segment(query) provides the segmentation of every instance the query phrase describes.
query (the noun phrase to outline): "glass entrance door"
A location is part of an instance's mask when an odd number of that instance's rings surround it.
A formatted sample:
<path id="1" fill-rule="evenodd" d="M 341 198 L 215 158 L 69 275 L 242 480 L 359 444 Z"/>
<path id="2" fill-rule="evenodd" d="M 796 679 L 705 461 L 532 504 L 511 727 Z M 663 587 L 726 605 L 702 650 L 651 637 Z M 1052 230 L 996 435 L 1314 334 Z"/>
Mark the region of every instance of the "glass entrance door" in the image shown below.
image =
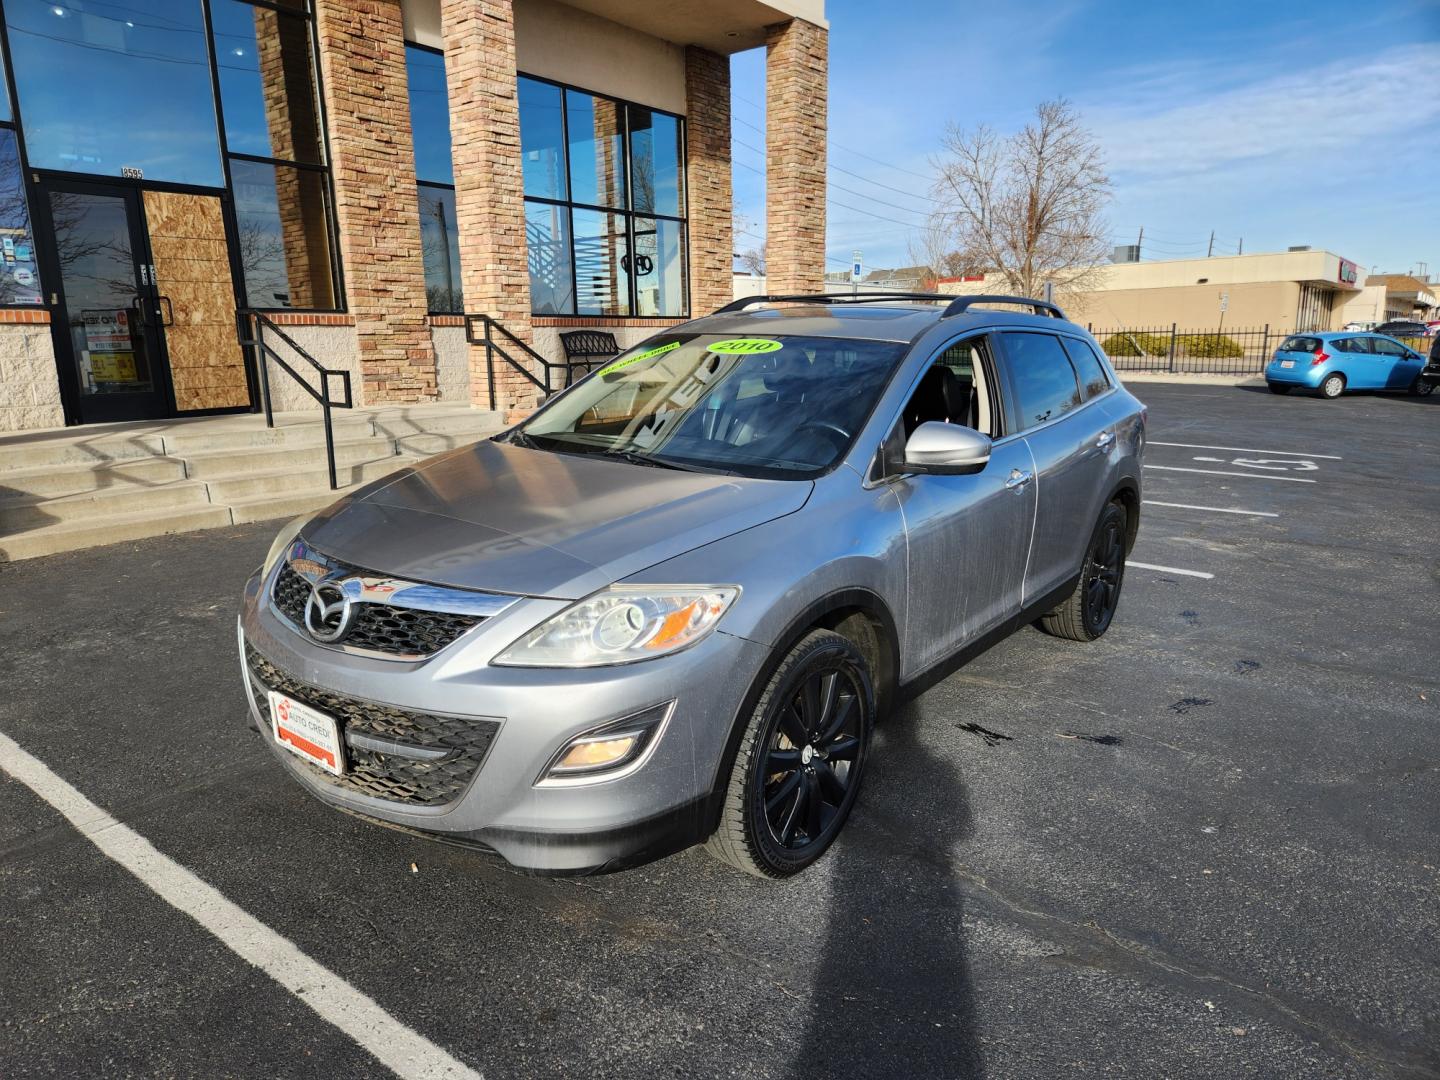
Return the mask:
<path id="1" fill-rule="evenodd" d="M 159 303 L 145 237 L 139 193 L 133 188 L 55 180 L 43 183 L 40 212 L 59 290 L 51 299 L 57 359 L 61 366 L 62 382 L 71 391 L 80 423 L 157 418 L 171 413 Z"/>

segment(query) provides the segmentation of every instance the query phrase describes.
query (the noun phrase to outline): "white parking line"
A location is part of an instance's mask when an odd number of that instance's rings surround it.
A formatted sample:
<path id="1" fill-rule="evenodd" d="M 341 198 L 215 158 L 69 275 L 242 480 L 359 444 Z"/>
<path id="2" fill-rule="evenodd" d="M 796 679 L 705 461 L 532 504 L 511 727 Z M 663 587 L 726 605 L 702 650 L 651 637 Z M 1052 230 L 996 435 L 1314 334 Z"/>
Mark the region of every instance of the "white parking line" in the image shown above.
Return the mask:
<path id="1" fill-rule="evenodd" d="M 1164 507 L 1179 508 L 1218 513 L 1279 518 L 1279 513 L 1257 511 L 1233 508 L 1224 508 L 1148 500 L 1143 500 L 1144 504 Z"/>
<path id="2" fill-rule="evenodd" d="M 303 953 L 292 942 L 260 922 L 184 867 L 156 850 L 149 841 L 111 816 L 5 735 L 0 733 L 0 769 L 26 786 L 70 821 L 83 836 L 175 908 L 189 916 L 239 956 L 265 972 L 326 1021 L 342 1031 L 403 1080 L 484 1080 L 479 1074 L 387 1013 L 373 1000 Z"/>
<path id="3" fill-rule="evenodd" d="M 1214 578 L 1215 574 L 1204 572 L 1177 568 L 1126 560 L 1126 567 L 1163 572 L 1178 575 L 1209 580 Z"/>
<path id="4" fill-rule="evenodd" d="M 1278 475 L 1271 473 L 1252 473 L 1179 467 L 1153 465 L 1145 464 L 1143 468 L 1164 471 L 1173 471 L 1202 474 L 1253 478 L 1260 479 L 1296 482 L 1315 483 L 1314 479 Z"/>
<path id="5" fill-rule="evenodd" d="M 1319 454 L 1301 453 L 1294 453 L 1287 451 L 1259 450 L 1252 448 L 1241 448 L 1209 445 L 1203 444 L 1189 444 L 1149 440 L 1149 445 L 1174 447 L 1225 450 L 1249 453 L 1269 454 L 1281 457 L 1336 460 L 1344 460 L 1340 456 Z"/>

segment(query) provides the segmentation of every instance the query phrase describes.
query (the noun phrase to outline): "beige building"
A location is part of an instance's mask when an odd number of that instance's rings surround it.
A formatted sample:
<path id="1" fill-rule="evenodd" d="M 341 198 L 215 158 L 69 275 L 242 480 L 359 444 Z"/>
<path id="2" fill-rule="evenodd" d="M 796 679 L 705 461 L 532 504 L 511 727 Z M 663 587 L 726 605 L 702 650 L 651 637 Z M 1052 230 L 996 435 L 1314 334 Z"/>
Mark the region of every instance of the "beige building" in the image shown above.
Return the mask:
<path id="1" fill-rule="evenodd" d="M 1098 328 L 1145 328 L 1177 326 L 1181 329 L 1211 330 L 1220 325 L 1244 328 L 1270 327 L 1272 333 L 1339 328 L 1347 302 L 1360 293 L 1364 276 L 1354 262 L 1322 249 L 1192 259 L 1117 263 L 1101 268 L 1097 281 L 1089 289 L 1060 297 L 1069 317 Z M 940 284 L 942 291 L 957 293 L 1004 291 L 994 274 L 963 279 L 947 279 Z"/>
<path id="2" fill-rule="evenodd" d="M 531 375 L 563 357 L 558 335 L 573 327 L 611 330 L 623 346 L 732 298 L 730 55 L 748 49 L 767 49 L 767 225 L 771 287 L 797 291 L 822 278 L 824 265 L 827 29 L 821 0 L 147 0 L 143 9 L 79 0 L 64 5 L 4 3 L 0 14 L 0 199 L 0 431 L 255 410 L 261 403 L 255 352 L 238 343 L 236 326 L 264 316 L 268 341 L 306 373 L 290 342 L 326 366 L 348 373 L 357 405 L 445 402 L 524 407 L 536 399 L 535 384 L 503 361 L 492 380 L 487 348 L 466 342 L 465 316 L 486 316 Z M 276 408 L 314 407 L 298 385 L 270 364 Z"/>

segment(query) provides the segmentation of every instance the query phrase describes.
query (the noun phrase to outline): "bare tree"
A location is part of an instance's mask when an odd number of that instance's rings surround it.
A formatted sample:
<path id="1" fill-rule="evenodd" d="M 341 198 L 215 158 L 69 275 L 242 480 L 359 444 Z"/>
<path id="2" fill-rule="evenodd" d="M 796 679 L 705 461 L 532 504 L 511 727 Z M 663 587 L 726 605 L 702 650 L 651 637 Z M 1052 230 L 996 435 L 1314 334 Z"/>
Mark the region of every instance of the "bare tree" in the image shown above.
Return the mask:
<path id="1" fill-rule="evenodd" d="M 735 240 L 735 254 L 745 268 L 754 276 L 764 276 L 766 272 L 766 246 L 764 240 L 756 240 L 755 227 L 750 219 L 740 214 L 734 214 L 732 224 Z"/>
<path id="2" fill-rule="evenodd" d="M 1039 297 L 1048 281 L 1059 292 L 1082 290 L 1103 274 L 1109 251 L 1103 211 L 1111 192 L 1099 145 L 1069 103 L 1062 99 L 1039 104 L 1034 121 L 1007 138 L 982 124 L 969 131 L 950 125 L 944 139 L 944 154 L 934 162 L 939 179 L 934 190 L 937 204 L 934 227 L 949 240 L 961 263 L 1000 275 L 1007 289 L 1024 296 Z"/>
<path id="3" fill-rule="evenodd" d="M 962 277 L 983 272 L 984 266 L 976 263 L 955 247 L 956 242 L 953 232 L 941 215 L 935 214 L 920 231 L 918 236 L 912 236 L 907 246 L 911 265 L 926 267 L 929 271 L 928 277 L 932 283 L 944 278 Z"/>

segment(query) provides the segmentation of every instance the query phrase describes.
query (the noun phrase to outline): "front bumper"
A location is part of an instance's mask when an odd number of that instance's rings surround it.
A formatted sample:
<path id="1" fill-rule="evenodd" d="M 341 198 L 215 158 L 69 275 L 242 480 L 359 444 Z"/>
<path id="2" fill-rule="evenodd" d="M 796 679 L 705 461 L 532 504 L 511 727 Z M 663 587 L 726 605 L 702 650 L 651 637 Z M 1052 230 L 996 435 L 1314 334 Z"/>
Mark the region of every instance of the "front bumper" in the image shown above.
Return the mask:
<path id="1" fill-rule="evenodd" d="M 584 873 L 636 865 L 700 841 L 713 825 L 713 800 L 728 739 L 743 698 L 768 654 L 764 646 L 718 631 L 687 651 L 633 665 L 575 670 L 492 667 L 487 661 L 522 633 L 568 605 L 566 601 L 526 600 L 475 628 L 434 656 L 419 662 L 374 659 L 317 646 L 262 602 L 262 578 L 257 572 L 247 584 L 238 629 L 251 718 L 277 758 L 305 788 L 332 807 L 395 827 L 494 851 L 518 867 L 540 873 Z M 488 732 L 478 768 L 456 797 L 439 805 L 421 805 L 368 795 L 337 783 L 274 741 L 245 656 L 248 648 L 279 672 L 301 684 L 363 705 L 455 718 Z M 558 786 L 536 784 L 547 763 L 567 741 L 608 721 L 673 700 L 673 711 L 653 751 L 640 769 L 614 779 Z"/>

